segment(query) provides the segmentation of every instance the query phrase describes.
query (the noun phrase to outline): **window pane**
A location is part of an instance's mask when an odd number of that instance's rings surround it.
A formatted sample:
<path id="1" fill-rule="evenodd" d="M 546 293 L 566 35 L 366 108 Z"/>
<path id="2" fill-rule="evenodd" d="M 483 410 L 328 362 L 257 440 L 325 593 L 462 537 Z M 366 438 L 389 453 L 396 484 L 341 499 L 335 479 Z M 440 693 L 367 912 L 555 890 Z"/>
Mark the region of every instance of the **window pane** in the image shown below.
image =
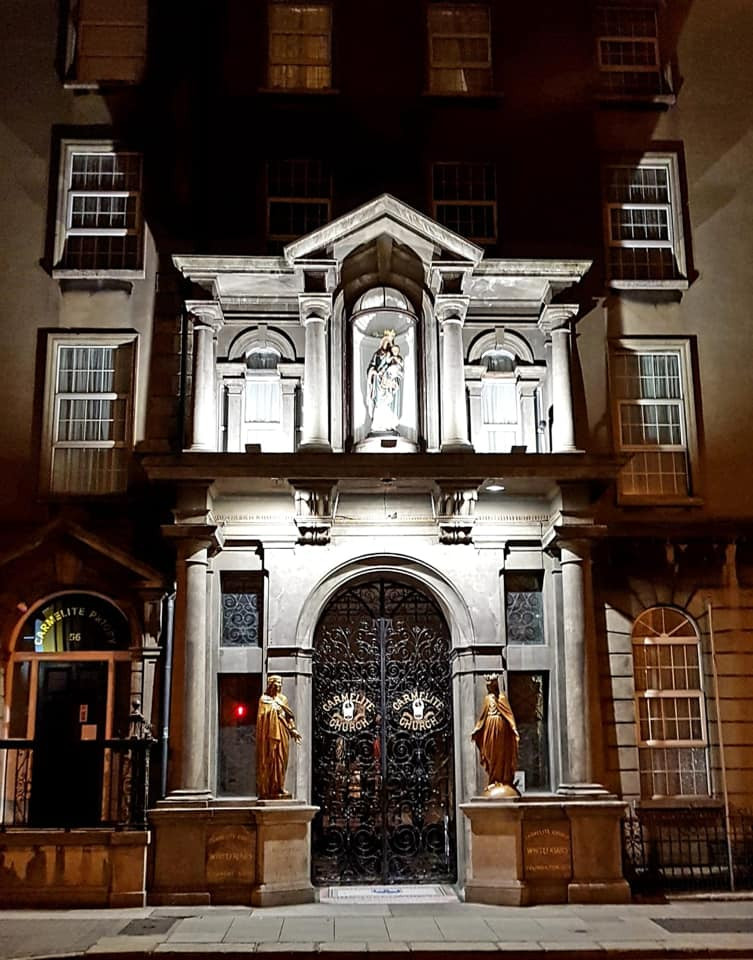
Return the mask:
<path id="1" fill-rule="evenodd" d="M 507 644 L 541 644 L 545 642 L 544 631 L 542 586 L 543 578 L 540 573 L 507 573 L 505 577 Z"/>
<path id="2" fill-rule="evenodd" d="M 525 775 L 525 791 L 550 789 L 548 745 L 548 673 L 508 672 L 509 699 L 520 735 L 518 770 Z"/>
<path id="3" fill-rule="evenodd" d="M 221 645 L 233 647 L 256 646 L 260 645 L 260 619 L 262 595 L 260 578 L 251 575 L 223 573 L 221 581 L 222 585 L 222 624 Z"/>
<path id="4" fill-rule="evenodd" d="M 219 685 L 218 795 L 252 797 L 256 791 L 256 717 L 261 689 L 261 678 L 259 674 L 223 674 L 218 677 Z"/>

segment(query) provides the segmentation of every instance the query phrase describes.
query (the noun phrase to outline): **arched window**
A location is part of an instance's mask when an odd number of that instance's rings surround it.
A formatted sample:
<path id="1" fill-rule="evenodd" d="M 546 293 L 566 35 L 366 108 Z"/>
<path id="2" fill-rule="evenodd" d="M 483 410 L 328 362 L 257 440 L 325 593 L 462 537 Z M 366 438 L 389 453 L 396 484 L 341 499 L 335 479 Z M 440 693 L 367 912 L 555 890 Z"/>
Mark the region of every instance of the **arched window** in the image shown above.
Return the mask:
<path id="1" fill-rule="evenodd" d="M 246 355 L 246 397 L 245 418 L 251 429 L 257 424 L 280 424 L 282 417 L 282 392 L 278 366 L 281 359 L 280 352 L 272 346 L 260 345 L 252 348 Z"/>
<path id="2" fill-rule="evenodd" d="M 514 355 L 507 351 L 496 348 L 484 352 L 480 358 L 485 371 L 481 379 L 481 420 L 484 434 L 476 446 L 489 452 L 509 452 L 512 446 L 520 443 L 520 431 L 519 400 L 514 369 L 516 361 Z"/>
<path id="3" fill-rule="evenodd" d="M 634 623 L 632 639 L 641 794 L 644 798 L 705 795 L 709 792 L 706 719 L 702 679 L 699 637 L 694 624 L 682 611 L 669 607 L 655 607 L 643 612 Z"/>

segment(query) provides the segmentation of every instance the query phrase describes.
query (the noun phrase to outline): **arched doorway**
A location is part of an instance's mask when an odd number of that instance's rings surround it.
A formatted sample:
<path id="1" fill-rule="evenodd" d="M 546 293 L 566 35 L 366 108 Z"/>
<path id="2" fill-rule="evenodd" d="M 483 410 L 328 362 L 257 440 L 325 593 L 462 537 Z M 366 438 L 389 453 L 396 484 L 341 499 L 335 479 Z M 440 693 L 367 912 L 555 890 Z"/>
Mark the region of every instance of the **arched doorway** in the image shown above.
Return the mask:
<path id="1" fill-rule="evenodd" d="M 313 738 L 312 800 L 321 808 L 312 826 L 312 875 L 315 884 L 451 882 L 456 874 L 453 732 L 449 630 L 442 612 L 431 597 L 411 585 L 384 576 L 356 582 L 342 589 L 326 606 L 315 631 L 313 658 Z"/>
<path id="2" fill-rule="evenodd" d="M 42 827 L 91 827 L 113 818 L 110 807 L 118 807 L 118 782 L 112 771 L 116 761 L 103 744 L 128 735 L 131 676 L 130 631 L 126 617 L 109 601 L 90 593 L 66 593 L 55 596 L 31 612 L 21 626 L 10 660 L 8 699 L 10 710 L 8 736 L 14 747 L 6 764 L 5 793 L 14 795 L 8 819 L 12 825 Z"/>

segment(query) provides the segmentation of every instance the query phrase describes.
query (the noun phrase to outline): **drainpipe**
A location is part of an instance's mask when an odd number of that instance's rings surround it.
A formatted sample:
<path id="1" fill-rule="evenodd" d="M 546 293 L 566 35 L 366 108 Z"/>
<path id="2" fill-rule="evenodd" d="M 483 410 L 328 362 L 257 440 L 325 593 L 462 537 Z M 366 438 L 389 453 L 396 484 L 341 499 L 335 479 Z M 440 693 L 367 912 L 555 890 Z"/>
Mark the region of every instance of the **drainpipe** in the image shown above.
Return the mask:
<path id="1" fill-rule="evenodd" d="M 175 591 L 165 597 L 165 614 L 164 637 L 165 651 L 162 706 L 161 755 L 160 778 L 160 798 L 164 798 L 167 793 L 167 779 L 169 736 L 169 728 L 171 697 L 171 687 L 173 660 L 174 620 Z"/>

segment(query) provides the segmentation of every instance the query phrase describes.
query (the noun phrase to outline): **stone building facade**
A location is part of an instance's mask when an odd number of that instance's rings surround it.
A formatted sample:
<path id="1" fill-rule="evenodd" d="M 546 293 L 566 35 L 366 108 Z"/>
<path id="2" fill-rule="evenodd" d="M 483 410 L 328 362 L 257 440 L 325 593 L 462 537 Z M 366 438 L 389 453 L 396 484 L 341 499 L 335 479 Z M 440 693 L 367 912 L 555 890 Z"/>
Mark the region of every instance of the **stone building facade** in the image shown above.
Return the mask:
<path id="1" fill-rule="evenodd" d="M 5 706 L 0 751 L 2 891 L 13 903 L 284 902 L 310 898 L 318 885 L 451 881 L 472 899 L 624 899 L 617 822 L 623 811 L 738 811 L 750 806 L 753 733 L 750 712 L 753 563 L 747 427 L 753 384 L 746 372 L 745 268 L 751 251 L 747 91 L 753 80 L 741 39 L 753 25 L 746 3 L 728 2 L 722 15 L 706 0 L 533 4 L 513 12 L 497 3 L 366 4 L 374 32 L 367 51 L 348 3 L 228 2 L 206 22 L 175 22 L 160 5 L 80 4 L 58 19 L 49 0 L 16 10 L 3 137 L 10 160 L 2 217 L 7 344 L 3 359 L 4 458 L 0 676 Z M 491 828 L 471 802 L 485 786 L 470 735 L 490 672 L 502 675 L 521 732 L 518 816 L 501 807 Z M 291 750 L 284 810 L 255 800 L 255 710 L 267 673 L 280 674 L 304 740 Z M 537 878 L 531 820 L 565 839 L 565 856 Z M 494 846 L 496 880 L 475 856 L 486 838 L 510 835 L 523 853 Z M 595 851 L 583 839 L 598 826 L 608 839 Z"/>

